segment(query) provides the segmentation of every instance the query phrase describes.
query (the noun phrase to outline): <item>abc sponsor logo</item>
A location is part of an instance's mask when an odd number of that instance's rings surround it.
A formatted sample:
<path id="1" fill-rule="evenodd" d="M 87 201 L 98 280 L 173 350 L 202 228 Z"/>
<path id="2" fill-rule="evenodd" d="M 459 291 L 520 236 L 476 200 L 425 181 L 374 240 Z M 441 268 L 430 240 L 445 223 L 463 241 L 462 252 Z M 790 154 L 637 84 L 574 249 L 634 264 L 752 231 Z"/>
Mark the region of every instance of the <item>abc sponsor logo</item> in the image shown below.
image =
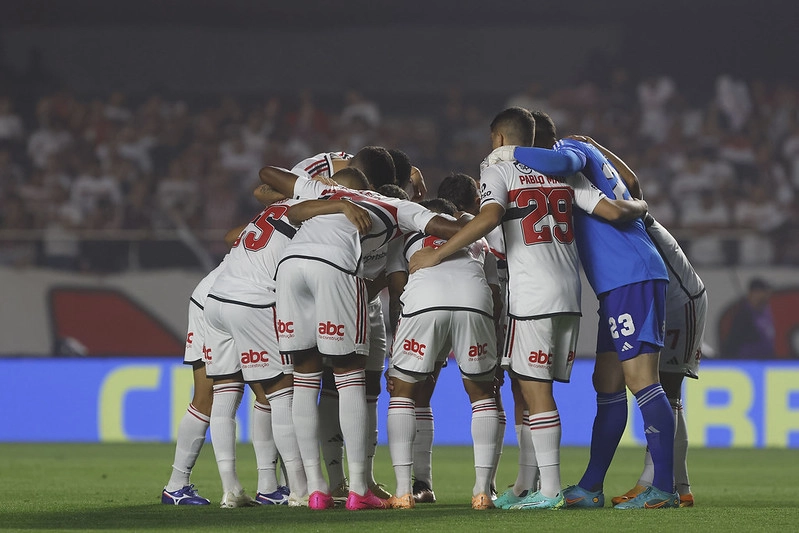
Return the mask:
<path id="1" fill-rule="evenodd" d="M 212 353 L 211 355 L 212 350 L 204 345 L 203 344 L 202 350 L 203 354 L 203 358 L 207 365 L 208 364 L 212 364 Z"/>
<path id="2" fill-rule="evenodd" d="M 283 322 L 282 320 L 278 320 L 277 325 L 277 330 L 278 334 L 284 337 L 294 337 L 294 321 Z"/>
<path id="3" fill-rule="evenodd" d="M 328 321 L 319 323 L 318 332 L 319 336 L 327 339 L 338 340 L 343 340 L 345 332 L 345 326 L 342 324 L 338 324 Z"/>
<path id="4" fill-rule="evenodd" d="M 475 359 L 481 357 L 487 353 L 488 344 L 478 344 L 470 346 L 469 351 L 469 359 Z"/>
<path id="5" fill-rule="evenodd" d="M 551 363 L 552 355 L 539 350 L 540 351 L 531 351 L 527 361 L 532 365 L 550 365 Z"/>
<path id="6" fill-rule="evenodd" d="M 420 359 L 425 355 L 426 344 L 420 343 L 414 339 L 406 339 L 403 344 L 403 351 L 407 352 Z"/>
<path id="7" fill-rule="evenodd" d="M 269 366 L 269 355 L 267 351 L 257 351 L 252 349 L 247 352 L 241 352 L 241 365 L 247 365 L 260 364 L 259 366 Z"/>
<path id="8" fill-rule="evenodd" d="M 191 347 L 192 343 L 192 339 L 194 335 L 194 332 L 188 332 L 186 340 L 186 348 Z"/>

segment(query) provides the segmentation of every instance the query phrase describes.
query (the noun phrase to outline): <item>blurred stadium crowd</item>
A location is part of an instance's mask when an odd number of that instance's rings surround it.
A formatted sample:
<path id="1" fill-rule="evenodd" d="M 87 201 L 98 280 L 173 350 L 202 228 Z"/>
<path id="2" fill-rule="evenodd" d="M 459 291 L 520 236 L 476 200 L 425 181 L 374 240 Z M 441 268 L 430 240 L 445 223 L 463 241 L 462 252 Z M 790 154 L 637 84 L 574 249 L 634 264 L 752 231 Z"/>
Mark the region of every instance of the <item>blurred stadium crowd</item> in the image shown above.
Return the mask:
<path id="1" fill-rule="evenodd" d="M 116 271 L 132 268 L 196 266 L 203 253 L 217 260 L 224 253 L 223 232 L 247 221 L 259 209 L 250 196 L 260 167 L 266 164 L 288 167 L 317 152 L 343 150 L 353 153 L 366 144 L 401 148 L 423 172 L 432 196 L 442 178 L 454 170 L 478 177 L 478 163 L 490 150 L 488 127 L 491 117 L 506 104 L 548 111 L 563 135 L 578 133 L 592 136 L 624 158 L 640 177 L 651 212 L 679 238 L 695 265 L 799 265 L 799 87 L 719 76 L 711 94 L 688 98 L 689 80 L 676 80 L 666 76 L 635 78 L 619 67 L 604 85 L 590 83 L 551 89 L 536 84 L 498 99 L 452 91 L 437 96 L 368 95 L 356 90 L 334 96 L 301 91 L 296 94 L 241 98 L 230 96 L 197 97 L 161 94 L 132 95 L 122 91 L 93 97 L 53 88 L 0 98 L 0 265 L 37 265 L 80 271 Z"/>

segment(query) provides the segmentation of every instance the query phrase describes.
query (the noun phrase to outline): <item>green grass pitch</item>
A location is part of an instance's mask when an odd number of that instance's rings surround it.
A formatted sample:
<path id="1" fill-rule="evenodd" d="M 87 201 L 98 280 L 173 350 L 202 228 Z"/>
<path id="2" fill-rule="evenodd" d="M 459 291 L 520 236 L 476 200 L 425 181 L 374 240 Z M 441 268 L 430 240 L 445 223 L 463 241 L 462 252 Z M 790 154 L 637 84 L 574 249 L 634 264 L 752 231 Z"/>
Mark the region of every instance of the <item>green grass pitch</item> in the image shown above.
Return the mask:
<path id="1" fill-rule="evenodd" d="M 474 474 L 470 447 L 435 447 L 433 463 L 437 503 L 417 506 L 414 510 L 367 511 L 351 512 L 342 509 L 320 512 L 301 508 L 271 507 L 218 509 L 221 489 L 211 447 L 206 445 L 191 478 L 203 495 L 212 499 L 212 506 L 196 508 L 160 505 L 160 491 L 168 478 L 174 450 L 173 444 L 0 444 L 0 531 L 244 531 L 403 532 L 429 532 L 594 531 L 684 532 L 693 531 L 799 531 L 799 453 L 795 450 L 691 449 L 688 456 L 696 507 L 687 509 L 620 511 L 608 507 L 600 510 L 522 511 L 471 511 L 470 500 Z M 606 481 L 606 498 L 622 493 L 634 485 L 642 463 L 643 450 L 623 447 L 617 454 Z M 562 451 L 562 477 L 564 486 L 577 481 L 586 463 L 588 451 L 584 448 L 567 448 Z M 245 488 L 254 496 L 256 475 L 251 445 L 238 446 L 238 471 Z M 506 446 L 497 480 L 502 488 L 515 479 L 517 453 L 514 446 Z M 376 476 L 392 490 L 394 485 L 387 447 L 378 448 Z"/>

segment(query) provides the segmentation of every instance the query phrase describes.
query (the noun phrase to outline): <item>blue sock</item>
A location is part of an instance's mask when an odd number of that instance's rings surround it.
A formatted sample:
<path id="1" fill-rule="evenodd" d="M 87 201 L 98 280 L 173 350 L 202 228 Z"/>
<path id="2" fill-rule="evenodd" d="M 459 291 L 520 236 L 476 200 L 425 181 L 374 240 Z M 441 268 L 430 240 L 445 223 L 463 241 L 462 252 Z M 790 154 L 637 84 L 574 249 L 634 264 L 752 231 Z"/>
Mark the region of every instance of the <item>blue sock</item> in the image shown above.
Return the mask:
<path id="1" fill-rule="evenodd" d="M 579 483 L 581 488 L 591 491 L 602 490 L 605 476 L 612 460 L 627 423 L 627 403 L 626 390 L 615 393 L 597 393 L 597 412 L 594 422 L 592 432 L 589 463 L 583 476 Z"/>
<path id="2" fill-rule="evenodd" d="M 663 491 L 670 493 L 674 493 L 673 468 L 673 449 L 675 424 L 674 415 L 668 400 L 660 384 L 656 383 L 641 390 L 635 394 L 642 415 L 647 443 L 654 467 L 653 486 Z"/>

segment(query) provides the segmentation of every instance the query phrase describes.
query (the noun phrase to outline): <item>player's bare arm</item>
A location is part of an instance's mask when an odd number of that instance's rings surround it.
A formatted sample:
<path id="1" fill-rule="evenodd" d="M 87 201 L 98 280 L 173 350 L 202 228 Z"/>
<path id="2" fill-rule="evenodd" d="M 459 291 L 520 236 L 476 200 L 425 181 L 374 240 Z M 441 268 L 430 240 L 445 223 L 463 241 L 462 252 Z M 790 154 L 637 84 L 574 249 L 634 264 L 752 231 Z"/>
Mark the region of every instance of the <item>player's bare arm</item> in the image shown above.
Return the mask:
<path id="1" fill-rule="evenodd" d="M 638 178 L 634 171 L 617 155 L 590 137 L 579 135 L 571 135 L 569 138 L 590 144 L 597 148 L 613 165 L 625 183 L 632 197 L 638 199 L 643 199 L 643 195 Z"/>
<path id="2" fill-rule="evenodd" d="M 288 211 L 287 216 L 290 222 L 295 225 L 299 225 L 303 222 L 315 216 L 342 213 L 349 219 L 357 229 L 360 234 L 365 234 L 371 229 L 372 221 L 368 211 L 354 203 L 348 200 L 308 200 L 292 206 Z"/>
<path id="3" fill-rule="evenodd" d="M 504 214 L 504 207 L 494 203 L 488 203 L 481 208 L 480 212 L 456 233 L 447 239 L 446 243 L 437 249 L 429 248 L 424 248 L 415 253 L 411 258 L 409 265 L 409 270 L 411 274 L 420 269 L 436 265 L 460 249 L 485 236 L 500 223 Z M 431 232 L 426 228 L 426 232 L 430 234 L 436 234 Z M 436 235 L 444 238 L 448 238 L 444 235 Z"/>
<path id="4" fill-rule="evenodd" d="M 410 179 L 414 193 L 411 199 L 413 201 L 420 201 L 424 199 L 427 193 L 427 188 L 421 171 L 413 165 L 411 169 Z"/>
<path id="5" fill-rule="evenodd" d="M 646 215 L 648 208 L 647 203 L 643 200 L 634 199 L 632 200 L 616 200 L 604 198 L 596 205 L 592 214 L 596 215 L 610 222 L 623 222 L 642 217 Z"/>
<path id="6" fill-rule="evenodd" d="M 266 184 L 262 184 L 253 191 L 253 195 L 259 203 L 265 206 L 269 206 L 275 202 L 285 199 L 286 197 L 268 185 Z"/>
<path id="7" fill-rule="evenodd" d="M 298 176 L 288 171 L 277 167 L 268 166 L 263 168 L 259 172 L 259 178 L 262 183 L 270 186 L 289 199 L 294 196 L 294 186 Z"/>
<path id="8" fill-rule="evenodd" d="M 230 230 L 225 234 L 224 239 L 225 242 L 229 248 L 232 247 L 241 234 L 244 229 L 245 229 L 247 225 L 238 226 Z"/>

